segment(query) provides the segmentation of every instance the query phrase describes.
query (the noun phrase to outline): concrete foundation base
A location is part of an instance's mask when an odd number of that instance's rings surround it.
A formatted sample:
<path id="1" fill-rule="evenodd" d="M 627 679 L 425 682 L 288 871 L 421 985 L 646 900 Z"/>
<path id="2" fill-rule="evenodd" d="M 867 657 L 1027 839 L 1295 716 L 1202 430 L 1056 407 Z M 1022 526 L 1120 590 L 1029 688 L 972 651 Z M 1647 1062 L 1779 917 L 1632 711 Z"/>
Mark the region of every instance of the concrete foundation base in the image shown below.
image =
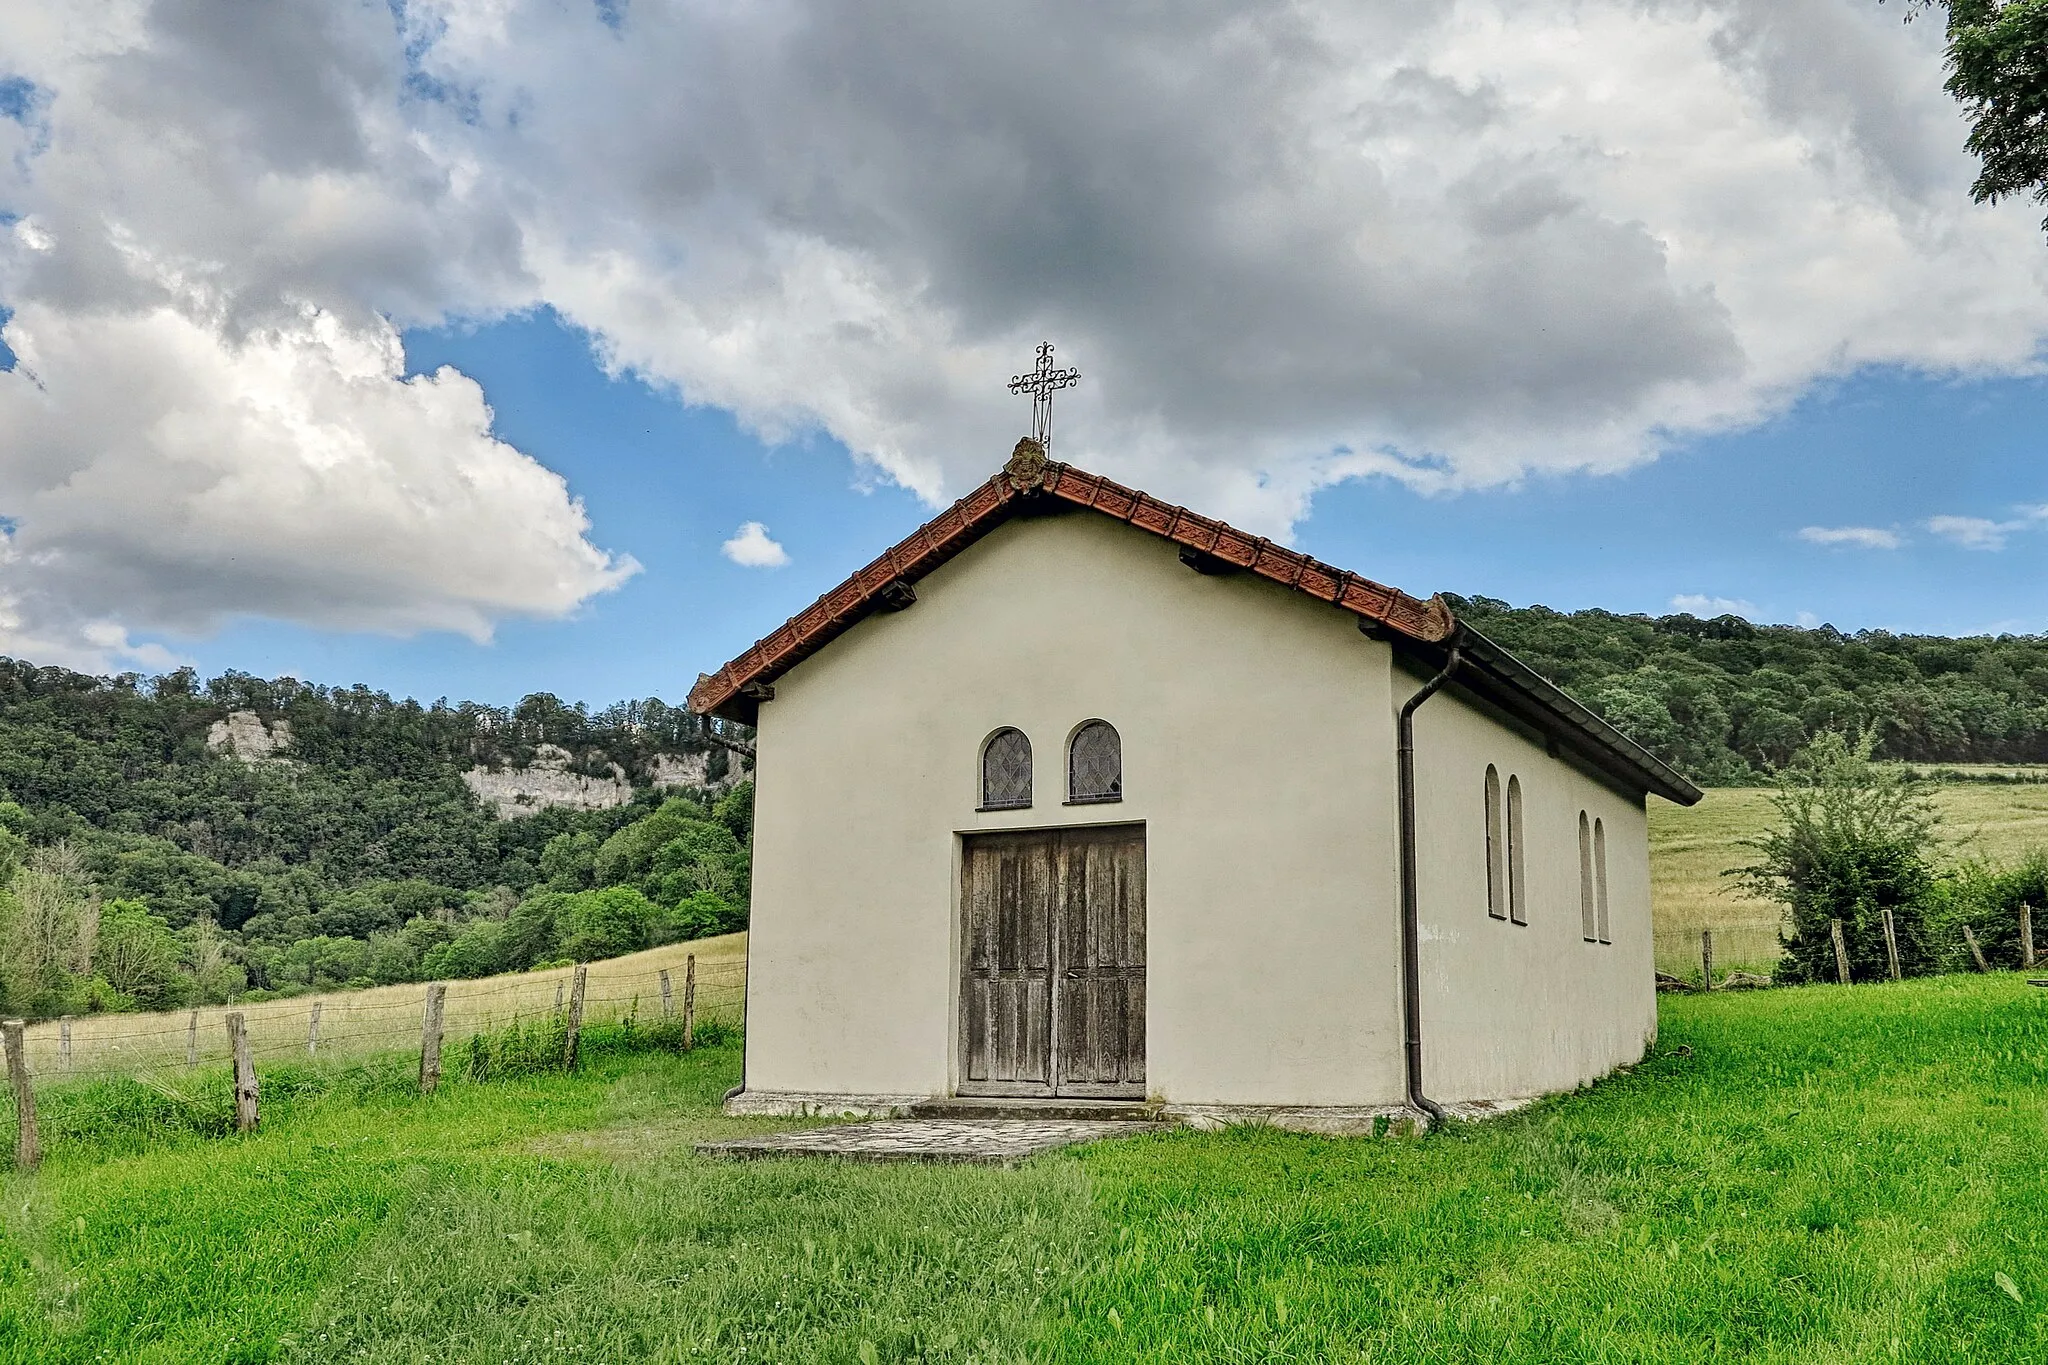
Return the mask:
<path id="1" fill-rule="evenodd" d="M 1289 1106 L 1170 1104 L 1145 1109 L 1144 1117 L 1210 1131 L 1238 1125 L 1260 1124 L 1294 1131 L 1339 1136 L 1372 1136 L 1420 1133 L 1429 1126 L 1426 1114 L 1406 1106 Z M 747 1091 L 726 1102 L 725 1112 L 735 1116 L 893 1118 L 926 1114 L 965 1118 L 968 1106 L 996 1108 L 1013 1118 L 1038 1108 L 1032 1100 L 966 1101 L 930 1096 Z M 1445 1111 L 1457 1119 L 1477 1121 L 1511 1112 L 1535 1102 L 1533 1097 L 1496 1101 L 1476 1101 L 1446 1104 Z M 1046 1114 L 1076 1120 L 1083 1115 L 1067 1113 L 1068 1101 L 1044 1101 Z"/>

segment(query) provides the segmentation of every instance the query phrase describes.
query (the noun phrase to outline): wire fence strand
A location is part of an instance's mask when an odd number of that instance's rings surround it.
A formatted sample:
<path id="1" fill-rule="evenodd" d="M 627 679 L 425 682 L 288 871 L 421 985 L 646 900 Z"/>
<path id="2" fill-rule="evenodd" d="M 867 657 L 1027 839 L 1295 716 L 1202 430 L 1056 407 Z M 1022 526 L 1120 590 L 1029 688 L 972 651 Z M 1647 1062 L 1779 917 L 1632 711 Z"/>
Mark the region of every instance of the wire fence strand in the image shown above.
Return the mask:
<path id="1" fill-rule="evenodd" d="M 198 1006 L 155 1014 L 89 1015 L 33 1022 L 24 1033 L 29 1074 L 37 1084 L 120 1075 L 168 1076 L 232 1061 L 225 1022 L 231 1013 L 242 1014 L 252 1056 L 274 1061 L 294 1054 L 318 1060 L 418 1048 L 428 987 L 425 983 L 326 994 Z M 569 1011 L 575 971 L 565 967 L 495 978 L 446 981 L 440 1032 L 444 1049 L 511 1024 L 556 1017 Z M 659 950 L 667 964 L 627 959 L 616 970 L 603 961 L 586 964 L 582 1020 L 589 1025 L 613 1023 L 630 1015 L 646 1020 L 684 1011 L 689 944 Z M 694 1010 L 699 1021 L 738 1022 L 745 1010 L 746 965 L 737 943 L 714 941 L 709 946 L 722 950 L 695 962 Z M 660 985 L 665 974 L 670 985 L 666 1003 Z"/>

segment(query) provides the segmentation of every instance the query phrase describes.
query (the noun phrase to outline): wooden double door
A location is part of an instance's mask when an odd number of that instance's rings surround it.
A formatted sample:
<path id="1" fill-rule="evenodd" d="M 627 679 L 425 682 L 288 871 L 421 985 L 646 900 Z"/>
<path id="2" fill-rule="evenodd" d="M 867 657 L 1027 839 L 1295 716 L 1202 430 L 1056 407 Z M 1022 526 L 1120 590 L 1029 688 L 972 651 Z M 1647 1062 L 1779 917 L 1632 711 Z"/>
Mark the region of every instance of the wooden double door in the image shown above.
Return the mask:
<path id="1" fill-rule="evenodd" d="M 969 835 L 964 848 L 960 1094 L 1142 1098 L 1145 1093 L 1145 845 L 1143 825 Z"/>

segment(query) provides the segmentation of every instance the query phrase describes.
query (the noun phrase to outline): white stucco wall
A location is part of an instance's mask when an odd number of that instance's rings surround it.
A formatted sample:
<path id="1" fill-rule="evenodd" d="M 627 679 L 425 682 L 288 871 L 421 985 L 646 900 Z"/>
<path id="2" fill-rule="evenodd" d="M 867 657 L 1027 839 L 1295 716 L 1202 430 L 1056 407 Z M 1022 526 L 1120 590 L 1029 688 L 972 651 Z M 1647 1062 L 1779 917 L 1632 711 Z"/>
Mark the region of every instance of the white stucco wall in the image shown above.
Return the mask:
<path id="1" fill-rule="evenodd" d="M 1656 1016 L 1646 817 L 1642 802 L 1618 792 L 1448 689 L 1416 711 L 1418 857 L 1426 1092 L 1440 1102 L 1517 1097 L 1568 1089 L 1638 1059 L 1655 1030 Z M 1523 787 L 1527 925 L 1490 918 L 1487 905 L 1484 774 L 1491 762 L 1504 785 L 1517 774 Z M 1611 944 L 1586 943 L 1581 928 L 1578 817 L 1581 810 L 1605 822 Z M 1408 696 L 1421 680 L 1396 670 L 1395 696 Z"/>
<path id="2" fill-rule="evenodd" d="M 1007 524 L 919 583 L 913 608 L 867 620 L 780 679 L 759 720 L 747 1069 L 748 1091 L 919 1096 L 951 1093 L 957 1068 L 958 849 L 963 831 L 1142 821 L 1148 840 L 1148 1090 L 1172 1103 L 1318 1106 L 1396 1103 L 1401 1095 L 1390 649 L 1363 637 L 1349 615 L 1251 577 L 1204 578 L 1179 564 L 1173 545 L 1097 515 L 1079 513 Z M 1064 745 L 1074 726 L 1094 716 L 1112 721 L 1123 737 L 1124 802 L 1064 808 Z M 1034 808 L 978 815 L 978 753 L 985 736 L 1004 724 L 1022 728 L 1034 744 Z"/>

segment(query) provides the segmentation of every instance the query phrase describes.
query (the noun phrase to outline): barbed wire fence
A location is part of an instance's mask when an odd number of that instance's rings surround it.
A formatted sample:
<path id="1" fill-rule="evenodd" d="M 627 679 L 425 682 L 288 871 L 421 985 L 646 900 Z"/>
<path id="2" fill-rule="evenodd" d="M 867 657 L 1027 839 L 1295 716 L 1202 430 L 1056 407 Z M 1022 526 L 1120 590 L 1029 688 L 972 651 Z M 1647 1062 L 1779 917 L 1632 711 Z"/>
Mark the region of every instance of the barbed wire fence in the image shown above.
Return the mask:
<path id="1" fill-rule="evenodd" d="M 1659 976 L 1698 987 L 1710 976 L 1717 989 L 1732 977 L 1738 985 L 1764 984 L 1758 978 L 1772 978 L 1783 954 L 1780 918 L 1768 917 L 1742 921 L 1723 921 L 1699 925 L 1658 925 L 1655 930 L 1655 969 Z"/>
<path id="2" fill-rule="evenodd" d="M 91 1015 L 29 1022 L 7 1020 L 3 1038 L 13 1106 L 0 1105 L 0 1140 L 12 1135 L 17 1168 L 33 1167 L 48 1146 L 38 1131 L 35 1097 L 55 1087 L 125 1078 L 175 1101 L 190 1102 L 204 1080 L 217 1085 L 223 1068 L 234 1072 L 236 1093 L 260 1090 L 260 1070 L 291 1063 L 341 1066 L 411 1055 L 420 1059 L 420 1088 L 431 1092 L 440 1078 L 439 1058 L 481 1037 L 544 1025 L 561 1033 L 563 1067 L 574 1068 L 583 1029 L 629 1021 L 662 1029 L 683 1048 L 693 1045 L 699 1030 L 725 1032 L 744 1026 L 747 965 L 739 956 L 700 959 L 689 953 L 673 968 L 655 968 L 628 961 L 615 968 L 603 961 L 506 977 L 460 980 L 201 1007 L 164 1013 Z M 254 1126 L 254 1106 L 240 1127 Z"/>

